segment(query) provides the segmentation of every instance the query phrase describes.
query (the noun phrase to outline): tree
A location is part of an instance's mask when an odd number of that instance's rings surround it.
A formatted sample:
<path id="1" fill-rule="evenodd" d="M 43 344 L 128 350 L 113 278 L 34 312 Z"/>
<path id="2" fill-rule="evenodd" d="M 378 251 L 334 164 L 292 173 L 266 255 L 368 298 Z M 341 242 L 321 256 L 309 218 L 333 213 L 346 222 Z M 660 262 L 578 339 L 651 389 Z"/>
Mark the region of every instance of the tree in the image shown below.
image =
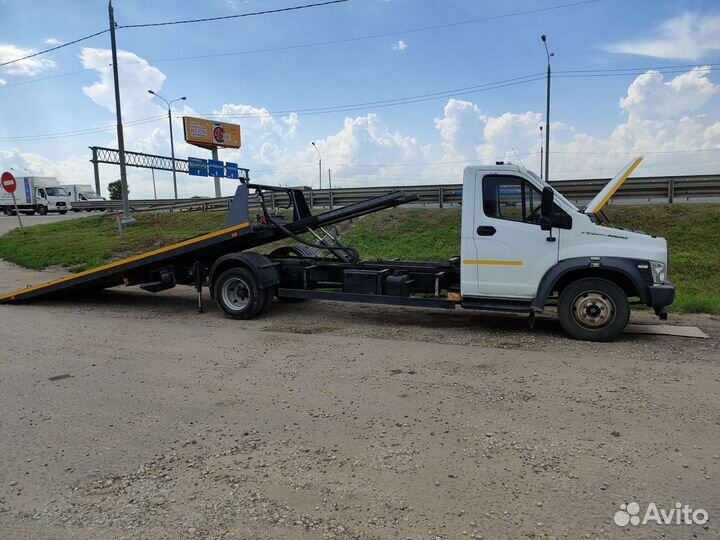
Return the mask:
<path id="1" fill-rule="evenodd" d="M 122 187 L 121 180 L 117 180 L 108 184 L 108 188 L 111 200 L 122 200 Z M 129 188 L 128 191 L 129 194 Z"/>

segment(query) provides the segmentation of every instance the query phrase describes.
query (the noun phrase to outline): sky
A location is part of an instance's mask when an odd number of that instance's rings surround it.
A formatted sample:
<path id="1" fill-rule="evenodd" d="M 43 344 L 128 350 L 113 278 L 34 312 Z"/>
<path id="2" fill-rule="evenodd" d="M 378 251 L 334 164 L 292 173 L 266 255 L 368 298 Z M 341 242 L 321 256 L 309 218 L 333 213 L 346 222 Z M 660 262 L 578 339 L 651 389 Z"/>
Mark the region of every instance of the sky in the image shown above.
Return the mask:
<path id="1" fill-rule="evenodd" d="M 186 114 L 241 124 L 243 148 L 219 150 L 219 158 L 250 169 L 254 182 L 318 188 L 318 149 L 323 161 L 323 187 L 331 168 L 333 187 L 459 183 L 464 166 L 503 161 L 519 162 L 539 173 L 542 126 L 545 121 L 547 56 L 539 35 L 546 34 L 552 57 L 550 180 L 608 177 L 638 153 L 646 156 L 636 175 L 720 174 L 720 6 L 716 0 L 351 0 L 333 5 L 216 21 L 117 30 L 118 58 L 126 150 L 171 155 L 166 104 L 147 92 L 151 89 L 169 100 L 187 96 L 172 106 L 176 157 L 209 158 L 210 151 L 184 143 L 181 117 Z M 22 175 L 55 176 L 65 183 L 94 184 L 89 146 L 117 147 L 109 32 L 90 39 L 0 68 L 0 168 Z M 109 28 L 105 0 L 0 0 L 0 64 Z M 310 0 L 115 0 L 115 18 L 119 26 L 235 15 L 314 2 Z M 153 198 L 154 192 L 149 170 L 128 168 L 130 198 Z M 213 180 L 177 174 L 180 197 L 213 195 Z M 158 170 L 155 187 L 159 198 L 172 198 L 172 173 Z M 102 191 L 107 197 L 107 183 L 119 178 L 119 167 L 101 164 Z M 236 180 L 222 180 L 223 195 L 234 192 Z"/>

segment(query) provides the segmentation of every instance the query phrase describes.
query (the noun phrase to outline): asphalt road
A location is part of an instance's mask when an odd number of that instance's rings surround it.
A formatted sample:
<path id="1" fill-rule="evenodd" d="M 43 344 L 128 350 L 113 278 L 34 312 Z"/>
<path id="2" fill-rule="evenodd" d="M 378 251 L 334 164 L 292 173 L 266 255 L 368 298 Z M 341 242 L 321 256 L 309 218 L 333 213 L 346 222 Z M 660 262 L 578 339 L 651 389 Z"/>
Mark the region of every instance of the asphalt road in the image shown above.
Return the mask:
<path id="1" fill-rule="evenodd" d="M 35 216 L 20 215 L 24 227 L 28 227 L 39 224 L 48 223 L 70 219 L 74 219 L 87 216 L 92 214 L 85 212 L 70 212 L 66 215 L 54 214 L 49 214 L 45 216 L 33 215 Z M 10 216 L 0 215 L 0 235 L 19 227 L 17 216 Z"/>
<path id="2" fill-rule="evenodd" d="M 629 334 L 608 345 L 567 340 L 555 320 L 539 320 L 532 331 L 524 319 L 481 314 L 331 303 L 273 304 L 265 315 L 253 321 L 229 321 L 209 303 L 206 314 L 196 314 L 194 292 L 184 287 L 153 295 L 129 287 L 68 300 L 0 308 L 0 539 L 213 539 L 217 540 L 418 539 L 714 539 L 720 537 L 720 457 L 718 452 L 720 377 L 720 319 L 706 316 L 671 317 L 671 322 L 698 325 L 713 339 L 699 340 Z M 635 501 L 644 511 L 651 502 L 668 511 L 678 502 L 709 512 L 708 524 L 617 526 L 612 520 L 623 504 Z M 7 291 L 63 275 L 59 269 L 36 273 L 0 261 L 1 289 Z M 634 313 L 635 322 L 651 322 L 649 317 Z"/>

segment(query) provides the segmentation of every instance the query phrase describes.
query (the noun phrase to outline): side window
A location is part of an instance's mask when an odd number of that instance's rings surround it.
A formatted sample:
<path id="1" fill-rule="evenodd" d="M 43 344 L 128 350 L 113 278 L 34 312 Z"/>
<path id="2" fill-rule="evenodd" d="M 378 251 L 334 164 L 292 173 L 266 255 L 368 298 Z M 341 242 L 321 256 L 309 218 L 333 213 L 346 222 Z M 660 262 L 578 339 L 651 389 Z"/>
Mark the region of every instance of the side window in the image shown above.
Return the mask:
<path id="1" fill-rule="evenodd" d="M 46 198 L 46 194 L 44 189 L 38 189 L 38 197 L 42 198 Z"/>
<path id="2" fill-rule="evenodd" d="M 501 219 L 538 224 L 540 220 L 540 214 L 541 192 L 527 181 L 518 177 L 508 176 L 493 176 L 483 177 L 483 208 L 486 216 Z"/>

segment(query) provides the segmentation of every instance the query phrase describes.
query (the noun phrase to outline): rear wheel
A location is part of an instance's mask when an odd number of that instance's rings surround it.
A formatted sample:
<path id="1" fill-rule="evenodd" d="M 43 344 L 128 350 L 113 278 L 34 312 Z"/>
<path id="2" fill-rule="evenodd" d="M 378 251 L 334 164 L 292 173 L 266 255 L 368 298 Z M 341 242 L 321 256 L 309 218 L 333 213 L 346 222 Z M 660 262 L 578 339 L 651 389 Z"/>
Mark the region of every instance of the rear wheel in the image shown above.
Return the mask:
<path id="1" fill-rule="evenodd" d="M 47 215 L 48 211 L 47 207 L 43 205 L 39 205 L 37 208 L 37 212 L 41 215 Z"/>
<path id="2" fill-rule="evenodd" d="M 214 298 L 219 308 L 230 318 L 243 320 L 252 318 L 258 314 L 267 306 L 266 301 L 267 291 L 259 288 L 254 274 L 245 268 L 236 267 L 223 271 L 214 283 Z"/>
<path id="3" fill-rule="evenodd" d="M 558 306 L 558 317 L 563 328 L 572 338 L 589 341 L 610 341 L 618 337 L 628 323 L 630 312 L 630 308 L 628 298 L 622 289 L 611 281 L 597 278 L 586 278 L 573 282 L 564 289 L 560 295 Z"/>
<path id="4" fill-rule="evenodd" d="M 59 214 L 64 215 L 67 213 L 67 210 L 61 210 L 60 209 Z"/>

